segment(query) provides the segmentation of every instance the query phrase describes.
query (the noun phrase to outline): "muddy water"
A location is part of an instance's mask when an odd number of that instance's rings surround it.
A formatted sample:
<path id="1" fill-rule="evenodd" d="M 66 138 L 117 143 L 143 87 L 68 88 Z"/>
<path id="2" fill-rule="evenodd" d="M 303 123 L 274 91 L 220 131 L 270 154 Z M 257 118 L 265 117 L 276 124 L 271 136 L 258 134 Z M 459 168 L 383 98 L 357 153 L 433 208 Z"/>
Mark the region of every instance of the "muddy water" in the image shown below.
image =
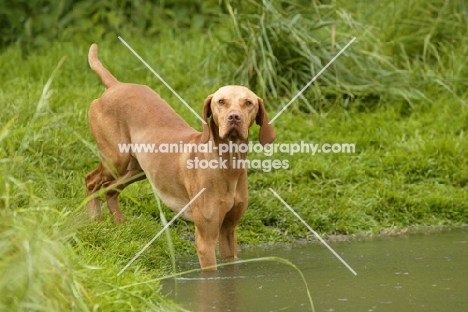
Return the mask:
<path id="1" fill-rule="evenodd" d="M 468 230 L 459 230 L 434 234 L 423 234 L 349 242 L 331 243 L 332 248 L 357 272 L 356 277 L 323 246 L 315 244 L 290 247 L 245 249 L 239 253 L 243 259 L 273 256 L 285 258 L 301 269 L 307 281 L 316 311 L 468 311 Z M 210 274 L 196 273 L 163 282 L 163 292 L 184 308 L 194 311 L 312 311 L 304 285 L 297 271 L 287 265 L 271 262 L 256 262 L 221 268 L 217 273 Z M 198 267 L 196 259 L 179 259 L 182 271 Z"/>

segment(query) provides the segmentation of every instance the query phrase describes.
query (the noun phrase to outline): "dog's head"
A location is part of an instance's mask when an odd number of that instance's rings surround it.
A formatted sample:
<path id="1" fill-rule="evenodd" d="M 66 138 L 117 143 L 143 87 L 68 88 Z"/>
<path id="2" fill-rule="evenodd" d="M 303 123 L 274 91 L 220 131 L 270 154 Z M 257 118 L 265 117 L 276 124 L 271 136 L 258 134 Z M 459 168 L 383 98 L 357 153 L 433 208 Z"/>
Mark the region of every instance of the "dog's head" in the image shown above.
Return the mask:
<path id="1" fill-rule="evenodd" d="M 208 118 L 212 116 L 212 120 L 219 130 L 219 137 L 224 140 L 247 140 L 248 136 L 248 130 L 254 121 L 260 126 L 259 141 L 263 145 L 273 142 L 276 136 L 272 126 L 268 123 L 269 121 L 264 106 L 263 100 L 247 88 L 242 86 L 223 86 L 213 94 L 208 96 L 204 102 L 203 119 L 206 123 L 203 127 L 202 143 L 207 143 L 210 137 L 210 128 L 208 122 Z"/>

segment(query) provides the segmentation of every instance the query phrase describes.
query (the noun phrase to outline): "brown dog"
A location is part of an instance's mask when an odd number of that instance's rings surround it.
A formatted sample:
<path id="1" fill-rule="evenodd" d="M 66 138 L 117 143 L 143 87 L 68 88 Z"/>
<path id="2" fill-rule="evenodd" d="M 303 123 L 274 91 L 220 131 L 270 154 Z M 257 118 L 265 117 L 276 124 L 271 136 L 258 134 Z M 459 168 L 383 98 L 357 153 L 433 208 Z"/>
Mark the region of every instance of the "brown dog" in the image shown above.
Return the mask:
<path id="1" fill-rule="evenodd" d="M 247 207 L 248 198 L 247 169 L 237 169 L 232 166 L 234 159 L 245 159 L 247 154 L 235 150 L 219 155 L 216 148 L 221 144 L 229 142 L 239 144 L 248 142 L 248 130 L 255 120 L 260 126 L 260 143 L 264 145 L 272 142 L 275 138 L 275 133 L 268 120 L 262 100 L 247 88 L 242 86 L 225 86 L 206 98 L 204 103 L 203 118 L 208 124 L 204 124 L 202 134 L 192 128 L 157 94 L 147 86 L 119 82 L 112 74 L 103 67 L 97 56 L 98 45 L 92 44 L 89 51 L 89 65 L 98 74 L 106 88 L 102 96 L 92 102 L 89 112 L 90 127 L 95 138 L 101 155 L 101 162 L 97 169 L 86 175 L 87 196 L 91 196 L 103 186 L 107 189 L 105 193 L 108 206 L 115 222 L 120 223 L 125 220 L 118 204 L 118 194 L 129 184 L 148 177 L 162 201 L 174 211 L 178 212 L 203 188 L 207 188 L 190 206 L 182 215 L 186 219 L 193 221 L 195 225 L 195 243 L 201 267 L 215 269 L 216 261 L 215 251 L 218 240 L 220 253 L 223 259 L 237 259 L 237 239 L 234 229 Z M 119 144 L 152 144 L 156 146 L 190 144 L 202 145 L 208 143 L 214 147 L 211 152 L 192 151 L 173 153 L 121 152 Z M 214 161 L 227 163 L 227 168 L 210 168 L 204 169 L 186 165 L 196 160 Z M 100 198 L 93 198 L 88 204 L 90 214 L 97 219 L 101 219 Z"/>

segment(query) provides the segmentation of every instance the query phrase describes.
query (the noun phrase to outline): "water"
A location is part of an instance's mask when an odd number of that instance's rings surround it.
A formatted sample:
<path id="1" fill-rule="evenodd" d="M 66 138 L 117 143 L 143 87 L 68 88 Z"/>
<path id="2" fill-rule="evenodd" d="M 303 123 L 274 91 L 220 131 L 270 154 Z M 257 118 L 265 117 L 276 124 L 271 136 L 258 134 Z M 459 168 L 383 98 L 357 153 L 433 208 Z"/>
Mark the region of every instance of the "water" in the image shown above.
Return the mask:
<path id="1" fill-rule="evenodd" d="M 242 250 L 239 255 L 244 259 L 273 256 L 285 258 L 295 264 L 303 273 L 307 281 L 316 311 L 468 311 L 468 230 L 458 230 L 435 234 L 423 234 L 373 239 L 359 241 L 334 243 L 330 245 L 357 273 L 356 277 L 323 246 L 317 244 L 303 245 L 287 248 L 259 248 Z M 163 292 L 184 308 L 193 311 L 312 311 L 301 276 L 291 266 L 273 262 L 255 262 L 220 268 L 218 272 L 209 274 L 201 273 L 194 273 L 172 280 L 168 280 L 163 283 Z M 199 265 L 194 257 L 188 261 L 183 261 L 182 271 L 195 268 Z"/>

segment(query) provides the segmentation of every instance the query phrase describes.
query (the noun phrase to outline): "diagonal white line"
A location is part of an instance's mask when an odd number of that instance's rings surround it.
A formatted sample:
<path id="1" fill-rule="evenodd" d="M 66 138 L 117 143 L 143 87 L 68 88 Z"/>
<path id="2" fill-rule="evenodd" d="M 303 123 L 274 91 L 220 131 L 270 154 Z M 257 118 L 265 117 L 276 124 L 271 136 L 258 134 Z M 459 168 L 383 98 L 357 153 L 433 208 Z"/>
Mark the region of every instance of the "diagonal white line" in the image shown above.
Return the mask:
<path id="1" fill-rule="evenodd" d="M 337 58 L 353 43 L 356 38 L 357 37 L 353 37 L 353 38 L 345 47 L 340 50 L 336 56 L 332 58 L 328 64 L 321 70 L 320 70 L 318 74 L 309 81 L 289 102 L 289 103 L 284 106 L 280 112 L 278 112 L 276 116 L 272 118 L 269 122 L 269 124 L 272 124 L 276 118 L 280 115 L 288 108 L 290 104 L 294 101 L 312 84 Z"/>
<path id="2" fill-rule="evenodd" d="M 119 40 L 140 60 L 164 85 L 192 112 L 197 118 L 201 120 L 203 124 L 207 124 L 195 111 L 192 107 L 189 106 L 186 102 L 161 76 L 148 65 L 148 63 L 141 58 L 139 54 L 134 51 L 122 37 L 118 36 Z"/>
<path id="3" fill-rule="evenodd" d="M 122 274 L 142 253 L 167 229 L 190 205 L 190 204 L 198 198 L 206 189 L 207 188 L 203 188 L 198 194 L 193 197 L 187 205 L 180 210 L 174 218 L 172 218 L 170 222 L 165 225 L 138 253 L 134 256 L 117 275 L 118 276 Z"/>
<path id="4" fill-rule="evenodd" d="M 298 215 L 281 197 L 271 188 L 268 189 L 287 207 L 304 225 L 320 240 L 320 242 L 323 244 L 344 264 L 354 275 L 358 275 L 357 274 L 340 256 L 322 239 L 317 232 L 316 232 Z"/>

